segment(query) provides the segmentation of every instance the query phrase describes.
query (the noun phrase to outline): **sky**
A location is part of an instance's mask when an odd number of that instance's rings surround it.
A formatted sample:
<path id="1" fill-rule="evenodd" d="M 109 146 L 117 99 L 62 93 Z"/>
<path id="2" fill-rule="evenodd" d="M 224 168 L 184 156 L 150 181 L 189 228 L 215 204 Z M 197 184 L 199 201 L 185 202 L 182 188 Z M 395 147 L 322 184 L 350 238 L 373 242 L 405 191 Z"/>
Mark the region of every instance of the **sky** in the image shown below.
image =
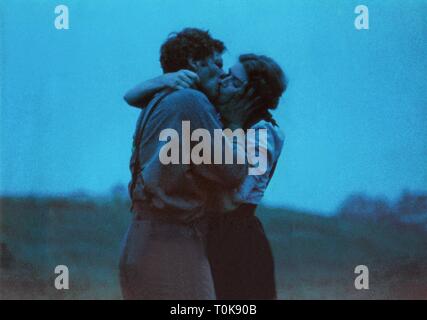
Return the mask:
<path id="1" fill-rule="evenodd" d="M 222 0 L 120 0 L 51 1 L 47 0 L 1 0 L 0 5 L 0 102 L 0 194 L 59 194 L 82 190 L 97 194 L 108 192 L 116 183 L 126 184 L 130 178 L 128 167 L 133 132 L 139 112 L 126 105 L 122 98 L 126 90 L 141 81 L 160 74 L 159 48 L 169 33 L 189 26 L 210 30 L 213 36 L 224 41 L 228 49 L 224 56 L 225 68 L 231 66 L 239 54 L 252 52 L 271 56 L 282 66 L 289 80 L 289 87 L 274 115 L 286 135 L 285 145 L 274 176 L 264 198 L 265 205 L 287 206 L 329 214 L 351 193 L 361 192 L 374 196 L 396 199 L 403 189 L 427 191 L 427 0 L 400 1 L 302 0 L 287 1 Z M 361 3 L 369 8 L 369 30 L 357 30 L 354 25 L 355 9 Z M 65 4 L 69 10 L 69 30 L 55 29 L 55 6 Z"/>

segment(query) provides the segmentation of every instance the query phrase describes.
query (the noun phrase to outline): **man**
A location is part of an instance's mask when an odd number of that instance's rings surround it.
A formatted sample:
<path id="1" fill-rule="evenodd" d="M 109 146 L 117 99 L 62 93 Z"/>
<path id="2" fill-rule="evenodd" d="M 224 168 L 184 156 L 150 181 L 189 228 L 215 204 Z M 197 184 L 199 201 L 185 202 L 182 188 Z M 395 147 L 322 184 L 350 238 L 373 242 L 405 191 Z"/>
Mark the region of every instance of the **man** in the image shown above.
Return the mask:
<path id="1" fill-rule="evenodd" d="M 206 213 L 213 195 L 220 189 L 231 189 L 240 185 L 247 173 L 247 164 L 214 164 L 213 157 L 210 164 L 194 165 L 188 154 L 191 146 L 181 146 L 183 150 L 179 164 L 162 164 L 158 156 L 168 141 L 158 141 L 163 129 L 174 129 L 182 139 L 181 143 L 189 138 L 184 137 L 183 122 L 189 120 L 192 132 L 201 128 L 207 130 L 213 138 L 215 129 L 222 129 L 222 125 L 212 104 L 218 97 L 220 77 L 223 73 L 221 55 L 226 48 L 221 41 L 212 38 L 209 33 L 198 29 L 186 29 L 182 31 L 171 35 L 161 48 L 161 65 L 165 73 L 186 69 L 193 71 L 199 78 L 197 90 L 189 89 L 161 92 L 148 102 L 138 98 L 138 87 L 128 93 L 124 98 L 131 104 L 148 104 L 141 112 L 134 138 L 134 149 L 131 161 L 132 180 L 129 187 L 134 217 L 126 236 L 120 263 L 120 271 L 122 291 L 125 299 L 214 299 L 215 295 L 211 272 L 205 250 Z M 234 112 L 228 122 L 228 127 L 233 130 L 242 127 L 251 115 L 246 110 Z M 225 138 L 222 145 L 222 154 L 229 152 L 240 154 L 245 152 L 237 141 Z M 242 101 L 251 106 L 250 99 L 245 96 Z"/>

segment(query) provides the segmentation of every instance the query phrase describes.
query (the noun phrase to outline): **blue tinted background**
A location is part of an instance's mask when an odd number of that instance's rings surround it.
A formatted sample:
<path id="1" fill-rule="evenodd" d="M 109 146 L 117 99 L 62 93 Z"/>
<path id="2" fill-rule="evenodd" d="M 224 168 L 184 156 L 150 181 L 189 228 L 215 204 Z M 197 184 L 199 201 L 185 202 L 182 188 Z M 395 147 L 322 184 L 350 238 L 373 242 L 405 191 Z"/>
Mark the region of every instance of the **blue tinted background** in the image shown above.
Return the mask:
<path id="1" fill-rule="evenodd" d="M 427 1 L 347 1 L 339 0 L 317 1 L 245 1 L 241 0 L 155 1 L 33 1 L 1 0 L 1 27 L 0 192 L 4 194 L 61 193 L 83 190 L 97 194 L 106 193 L 115 183 L 126 183 L 129 179 L 128 163 L 132 136 L 138 111 L 126 106 L 122 99 L 123 93 L 137 82 L 161 73 L 158 58 L 159 47 L 169 32 L 191 26 L 209 29 L 215 37 L 222 39 L 229 49 L 224 58 L 226 67 L 230 66 L 240 53 L 254 52 L 270 55 L 282 65 L 290 81 L 290 85 L 275 116 L 286 133 L 287 139 L 275 176 L 265 196 L 265 202 L 272 205 L 284 205 L 330 213 L 351 192 L 357 191 L 394 198 L 405 188 L 427 191 L 427 41 Z M 55 30 L 54 25 L 54 7 L 62 2 L 70 9 L 70 30 Z M 359 4 L 368 5 L 370 12 L 370 30 L 357 31 L 354 27 L 354 8 Z"/>

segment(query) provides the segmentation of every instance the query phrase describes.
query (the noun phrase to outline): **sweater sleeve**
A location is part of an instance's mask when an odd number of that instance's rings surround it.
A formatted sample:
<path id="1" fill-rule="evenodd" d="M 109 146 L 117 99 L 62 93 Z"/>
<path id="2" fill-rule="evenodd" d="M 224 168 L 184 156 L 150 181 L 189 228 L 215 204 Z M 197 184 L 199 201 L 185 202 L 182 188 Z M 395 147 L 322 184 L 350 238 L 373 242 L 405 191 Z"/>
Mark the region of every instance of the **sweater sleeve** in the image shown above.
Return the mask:
<path id="1" fill-rule="evenodd" d="M 191 167 L 193 173 L 213 182 L 228 188 L 233 188 L 239 186 L 247 174 L 247 164 L 244 145 L 244 135 L 239 138 L 237 133 L 234 137 L 231 132 L 224 131 L 221 123 L 213 105 L 209 101 L 203 93 L 192 89 L 184 89 L 175 92 L 167 97 L 164 102 L 171 109 L 173 120 L 169 122 L 174 124 L 172 129 L 177 131 L 181 141 L 181 161 L 188 161 Z M 226 163 L 227 155 L 232 157 L 231 163 Z M 237 159 L 241 159 L 238 163 Z"/>

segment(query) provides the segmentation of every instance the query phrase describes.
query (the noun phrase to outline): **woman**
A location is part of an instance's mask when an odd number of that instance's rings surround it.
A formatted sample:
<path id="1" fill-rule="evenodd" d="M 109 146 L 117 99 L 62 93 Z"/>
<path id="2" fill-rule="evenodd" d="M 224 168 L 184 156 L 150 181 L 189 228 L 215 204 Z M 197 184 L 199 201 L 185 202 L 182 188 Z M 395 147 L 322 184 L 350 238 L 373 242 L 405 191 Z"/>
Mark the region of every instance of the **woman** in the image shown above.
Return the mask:
<path id="1" fill-rule="evenodd" d="M 256 209 L 261 200 L 275 169 L 283 144 L 284 136 L 269 110 L 277 108 L 280 97 L 286 89 L 285 77 L 279 65 L 269 57 L 252 54 L 240 55 L 238 61 L 221 80 L 219 88 L 220 93 L 215 105 L 225 126 L 234 118 L 233 108 L 235 112 L 243 106 L 238 102 L 241 96 L 251 92 L 259 104 L 256 112 L 251 115 L 243 127 L 254 129 L 257 134 L 248 143 L 266 155 L 267 161 L 265 171 L 259 175 L 248 175 L 242 185 L 232 193 L 218 194 L 217 209 L 212 210 L 208 234 L 207 251 L 212 271 L 217 299 L 276 299 L 273 257 L 270 246 L 260 221 L 255 214 Z M 125 97 L 129 104 L 142 98 L 148 101 L 154 93 L 166 88 L 181 89 L 193 86 L 197 80 L 197 75 L 186 69 L 178 72 L 166 74 L 146 82 L 129 92 Z M 247 156 L 250 166 L 255 155 L 247 149 Z M 267 137 L 260 136 L 261 129 L 267 130 Z"/>
<path id="2" fill-rule="evenodd" d="M 273 257 L 269 243 L 260 221 L 256 216 L 255 212 L 274 173 L 277 162 L 283 146 L 284 136 L 268 110 L 277 108 L 280 97 L 286 89 L 284 74 L 279 65 L 273 60 L 265 56 L 248 54 L 239 56 L 239 62 L 234 65 L 221 83 L 221 93 L 218 103 L 220 114 L 228 95 L 241 88 L 253 90 L 254 94 L 260 101 L 260 107 L 247 122 L 244 127 L 254 129 L 257 133 L 254 140 L 247 135 L 248 143 L 259 148 L 259 152 L 265 154 L 267 160 L 265 172 L 259 175 L 248 175 L 238 190 L 232 194 L 223 195 L 222 214 L 212 215 L 208 237 L 208 255 L 211 265 L 217 299 L 276 299 L 276 293 Z M 260 133 L 263 129 L 267 131 L 267 136 L 264 140 Z M 250 164 L 252 155 L 248 147 L 247 156 Z"/>

